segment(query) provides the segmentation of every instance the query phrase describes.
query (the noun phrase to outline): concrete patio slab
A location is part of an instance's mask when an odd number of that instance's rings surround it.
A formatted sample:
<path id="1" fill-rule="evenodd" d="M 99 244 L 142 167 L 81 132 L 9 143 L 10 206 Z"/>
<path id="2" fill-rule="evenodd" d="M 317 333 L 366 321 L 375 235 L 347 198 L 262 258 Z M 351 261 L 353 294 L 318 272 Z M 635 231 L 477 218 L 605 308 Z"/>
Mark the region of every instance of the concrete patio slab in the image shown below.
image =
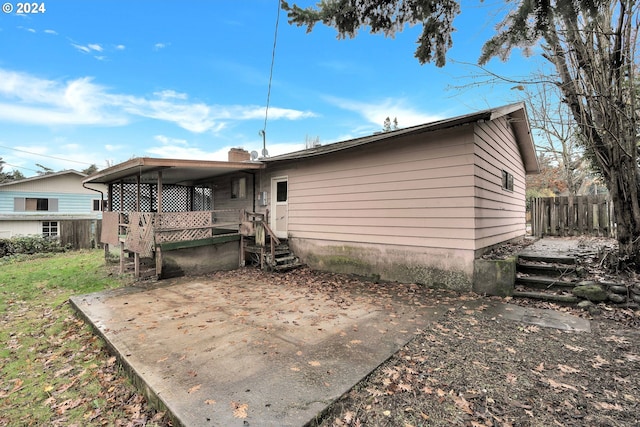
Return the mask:
<path id="1" fill-rule="evenodd" d="M 82 315 L 91 322 L 146 390 L 151 399 L 155 399 L 173 415 L 175 422 L 185 426 L 302 426 L 311 421 L 331 403 L 356 384 L 411 339 L 415 332 L 428 322 L 438 318 L 449 307 L 432 294 L 426 295 L 417 285 L 408 285 L 398 294 L 385 290 L 398 287 L 366 286 L 348 283 L 333 292 L 331 287 L 293 286 L 267 273 L 232 274 L 177 280 L 150 285 L 124 288 L 71 298 L 71 302 Z"/>
<path id="2" fill-rule="evenodd" d="M 565 313 L 552 310 L 518 306 L 518 305 L 505 303 L 493 305 L 486 309 L 484 314 L 491 318 L 497 317 L 505 319 L 524 323 L 570 331 L 591 332 L 591 329 L 589 320 Z"/>

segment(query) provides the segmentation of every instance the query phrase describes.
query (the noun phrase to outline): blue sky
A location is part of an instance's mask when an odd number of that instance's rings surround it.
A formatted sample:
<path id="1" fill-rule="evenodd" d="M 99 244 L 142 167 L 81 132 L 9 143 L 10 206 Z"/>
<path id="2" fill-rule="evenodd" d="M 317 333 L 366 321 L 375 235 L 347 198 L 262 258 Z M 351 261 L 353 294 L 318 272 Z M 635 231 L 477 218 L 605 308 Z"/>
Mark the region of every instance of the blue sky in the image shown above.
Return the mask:
<path id="1" fill-rule="evenodd" d="M 100 168 L 136 157 L 153 157 L 225 160 L 231 146 L 261 152 L 264 121 L 278 0 L 181 0 L 92 1 L 46 0 L 44 13 L 20 15 L 14 12 L 0 14 L 0 155 L 7 164 L 4 171 L 18 169 L 26 176 L 35 175 L 38 163 L 54 170 L 83 169 L 94 163 Z M 509 84 L 477 85 L 480 70 L 464 63 L 476 63 L 483 42 L 491 35 L 504 2 L 476 0 L 462 3 L 462 15 L 454 22 L 457 30 L 447 66 L 441 69 L 429 64 L 421 66 L 413 56 L 420 28 L 407 28 L 393 39 L 361 31 L 356 39 L 336 40 L 336 30 L 319 25 L 308 35 L 304 28 L 289 25 L 284 11 L 280 15 L 266 134 L 267 149 L 272 156 L 304 148 L 305 139 L 318 137 L 322 145 L 380 131 L 386 117 L 397 117 L 400 128 L 518 101 L 521 94 Z M 506 64 L 494 58 L 487 66 L 491 71 L 517 80 L 541 69 L 541 59 L 514 52 Z M 298 1 L 299 6 L 312 5 L 314 1 Z"/>

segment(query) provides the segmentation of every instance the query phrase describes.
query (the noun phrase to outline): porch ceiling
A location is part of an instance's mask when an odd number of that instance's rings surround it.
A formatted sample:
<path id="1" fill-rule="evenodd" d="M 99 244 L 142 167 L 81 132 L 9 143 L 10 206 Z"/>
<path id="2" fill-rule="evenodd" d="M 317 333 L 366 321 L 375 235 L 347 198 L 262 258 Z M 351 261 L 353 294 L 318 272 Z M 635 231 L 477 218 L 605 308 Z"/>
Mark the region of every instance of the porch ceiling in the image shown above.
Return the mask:
<path id="1" fill-rule="evenodd" d="M 211 179 L 221 175 L 242 171 L 250 171 L 264 168 L 264 164 L 259 162 L 234 162 L 149 158 L 135 158 L 103 170 L 89 176 L 83 180 L 83 184 L 106 184 L 119 182 L 136 183 L 139 175 L 141 183 L 157 183 L 158 171 L 162 171 L 162 180 L 163 184 L 189 185 L 205 184 Z"/>

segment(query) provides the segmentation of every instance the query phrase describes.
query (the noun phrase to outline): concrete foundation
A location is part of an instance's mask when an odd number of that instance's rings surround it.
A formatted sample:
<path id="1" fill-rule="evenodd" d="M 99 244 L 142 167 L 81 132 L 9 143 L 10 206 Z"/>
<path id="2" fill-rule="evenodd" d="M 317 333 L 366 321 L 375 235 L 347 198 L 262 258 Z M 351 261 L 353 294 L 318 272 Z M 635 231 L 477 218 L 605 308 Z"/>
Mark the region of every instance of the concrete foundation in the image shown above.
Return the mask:
<path id="1" fill-rule="evenodd" d="M 186 275 L 198 275 L 210 273 L 216 271 L 238 269 L 239 261 L 239 254 L 240 248 L 239 241 L 229 241 L 231 242 L 220 243 L 166 251 L 167 250 L 163 250 L 162 257 L 162 278 L 168 278 Z"/>
<path id="2" fill-rule="evenodd" d="M 453 250 L 434 248 L 363 244 L 352 243 L 341 245 L 331 241 L 290 238 L 289 244 L 302 261 L 314 269 L 361 276 L 371 280 L 392 281 L 403 283 L 415 283 L 464 292 L 472 291 L 473 251 Z"/>
<path id="3" fill-rule="evenodd" d="M 508 296 L 513 294 L 516 275 L 516 257 L 510 257 L 503 260 L 494 260 L 476 259 L 474 263 L 473 288 L 472 290 L 476 293 L 483 295 Z"/>

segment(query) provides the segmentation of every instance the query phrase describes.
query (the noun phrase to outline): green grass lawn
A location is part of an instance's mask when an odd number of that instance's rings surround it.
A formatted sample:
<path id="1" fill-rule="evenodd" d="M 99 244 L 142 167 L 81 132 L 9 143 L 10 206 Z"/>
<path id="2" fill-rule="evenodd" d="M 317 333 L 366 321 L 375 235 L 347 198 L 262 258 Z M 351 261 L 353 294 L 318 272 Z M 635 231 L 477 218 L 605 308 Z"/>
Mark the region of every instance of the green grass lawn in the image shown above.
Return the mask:
<path id="1" fill-rule="evenodd" d="M 154 414 L 118 367 L 114 358 L 109 355 L 103 343 L 75 313 L 68 302 L 69 297 L 127 285 L 131 280 L 113 273 L 113 269 L 105 265 L 104 254 L 101 250 L 74 252 L 10 261 L 0 258 L 0 376 L 0 426 L 45 425 L 83 426 L 94 425 L 162 425 L 162 414 Z"/>

